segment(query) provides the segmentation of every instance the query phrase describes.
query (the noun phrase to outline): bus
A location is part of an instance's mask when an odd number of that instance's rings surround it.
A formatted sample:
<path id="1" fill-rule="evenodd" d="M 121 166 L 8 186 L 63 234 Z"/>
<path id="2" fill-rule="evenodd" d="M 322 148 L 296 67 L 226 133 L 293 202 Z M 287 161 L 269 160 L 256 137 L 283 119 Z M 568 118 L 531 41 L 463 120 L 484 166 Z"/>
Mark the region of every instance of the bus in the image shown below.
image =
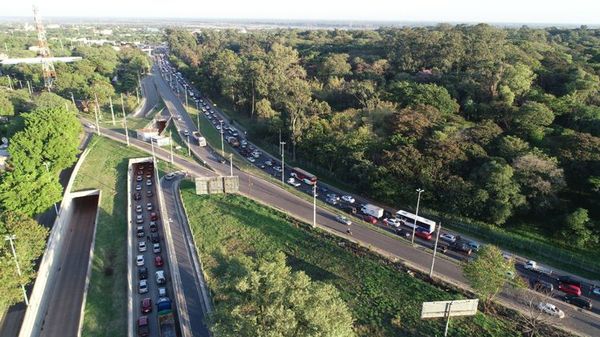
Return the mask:
<path id="1" fill-rule="evenodd" d="M 312 185 L 316 184 L 317 180 L 316 176 L 310 173 L 299 168 L 293 168 L 291 174 L 291 176 L 297 179 L 302 181 L 307 184 Z"/>
<path id="2" fill-rule="evenodd" d="M 396 211 L 396 217 L 401 220 L 404 225 L 411 228 L 415 228 L 415 218 L 416 220 L 416 227 L 424 228 L 427 232 L 432 233 L 436 230 L 436 222 L 414 214 L 403 210 Z"/>

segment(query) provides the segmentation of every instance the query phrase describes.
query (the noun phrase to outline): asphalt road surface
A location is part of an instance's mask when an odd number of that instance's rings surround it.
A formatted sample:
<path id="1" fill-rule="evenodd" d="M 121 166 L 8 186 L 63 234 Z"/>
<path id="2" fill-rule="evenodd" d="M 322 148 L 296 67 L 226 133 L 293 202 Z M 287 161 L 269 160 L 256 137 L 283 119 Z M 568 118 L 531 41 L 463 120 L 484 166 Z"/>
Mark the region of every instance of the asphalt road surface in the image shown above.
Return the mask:
<path id="1" fill-rule="evenodd" d="M 133 238 L 131 247 L 133 260 L 129 262 L 134 282 L 133 289 L 133 312 L 134 324 L 137 324 L 137 319 L 143 315 L 148 316 L 150 337 L 160 336 L 157 315 L 156 304 L 159 299 L 158 288 L 164 286 L 168 298 L 173 299 L 173 290 L 171 286 L 171 279 L 168 266 L 169 261 L 166 250 L 163 226 L 164 222 L 160 217 L 158 200 L 153 168 L 147 163 L 133 165 L 131 184 L 131 207 L 132 230 L 129 234 Z M 148 293 L 143 293 L 138 292 L 140 279 L 138 272 L 140 267 L 136 265 L 136 258 L 139 254 L 145 258 L 143 267 L 147 268 L 147 277 Z M 141 303 L 144 298 L 150 298 L 152 302 L 150 313 L 143 313 Z M 151 238 L 152 233 L 158 234 L 159 239 L 160 253 L 153 252 L 153 242 Z M 159 270 L 163 270 L 166 278 L 166 284 L 158 285 L 155 274 Z M 151 213 L 156 213 L 158 218 L 155 222 L 157 226 L 156 233 L 150 230 Z M 141 225 L 145 232 L 141 237 L 137 237 L 136 227 Z M 163 266 L 156 266 L 155 261 L 155 256 L 160 256 L 163 262 Z M 146 245 L 146 251 L 141 251 L 137 245 L 142 242 Z M 136 192 L 140 192 L 140 199 L 135 201 L 134 196 Z M 142 215 L 141 223 L 137 223 L 136 216 Z M 136 211 L 136 205 L 141 205 L 141 211 Z M 151 211 L 147 209 L 148 202 L 152 207 Z M 142 181 L 137 181 L 139 175 Z M 152 185 L 146 185 L 148 180 Z M 140 191 L 135 190 L 139 185 Z M 172 309 L 175 304 L 172 300 Z M 147 192 L 151 192 L 150 197 Z"/>
<path id="2" fill-rule="evenodd" d="M 60 257 L 61 263 L 58 271 L 59 273 L 52 294 L 45 294 L 51 297 L 40 335 L 42 337 L 54 337 L 77 336 L 83 299 L 83 294 L 90 255 L 90 250 L 96 218 L 98 201 L 98 195 L 77 198 L 73 200 L 74 212 L 68 225 L 69 229 L 64 240 L 62 253 Z"/>
<path id="3" fill-rule="evenodd" d="M 161 182 L 162 194 L 165 206 L 168 211 L 168 226 L 170 227 L 173 245 L 176 254 L 177 270 L 180 276 L 189 324 L 189 329 L 193 337 L 209 337 L 209 331 L 204 319 L 206 316 L 206 305 L 210 305 L 208 298 L 203 297 L 202 289 L 204 280 L 201 275 L 200 262 L 193 243 L 191 231 L 185 215 L 178 191 L 180 175 L 177 175 L 174 179 L 168 180 L 163 177 Z"/>
<path id="4" fill-rule="evenodd" d="M 155 72 L 151 72 L 141 80 L 141 82 L 143 93 L 143 105 L 131 116 L 138 117 L 146 117 L 159 102 L 159 97 L 156 89 L 155 82 L 155 77 L 157 76 Z"/>

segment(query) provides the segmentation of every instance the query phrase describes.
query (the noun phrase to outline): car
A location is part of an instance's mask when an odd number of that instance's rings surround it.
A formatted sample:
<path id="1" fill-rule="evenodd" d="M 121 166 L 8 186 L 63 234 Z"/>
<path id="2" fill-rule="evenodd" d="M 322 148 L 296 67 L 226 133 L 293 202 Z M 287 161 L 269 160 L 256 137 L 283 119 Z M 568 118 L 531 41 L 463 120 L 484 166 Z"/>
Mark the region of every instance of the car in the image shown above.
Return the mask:
<path id="1" fill-rule="evenodd" d="M 186 137 L 189 136 L 189 131 L 187 130 L 183 130 L 184 137 L 185 135 Z"/>
<path id="2" fill-rule="evenodd" d="M 157 223 L 155 221 L 151 221 L 149 225 L 150 230 L 152 233 L 157 232 L 158 228 L 157 227 Z"/>
<path id="3" fill-rule="evenodd" d="M 142 206 L 140 205 L 136 205 L 136 211 L 137 213 L 141 213 L 142 211 Z"/>
<path id="4" fill-rule="evenodd" d="M 274 166 L 273 169 L 277 172 L 282 172 L 282 168 L 279 166 Z"/>
<path id="5" fill-rule="evenodd" d="M 600 296 L 600 286 L 594 286 L 591 291 L 594 295 L 599 296 Z"/>
<path id="6" fill-rule="evenodd" d="M 158 216 L 156 212 L 151 212 L 150 215 L 150 219 L 151 221 L 155 221 L 158 220 Z"/>
<path id="7" fill-rule="evenodd" d="M 581 281 L 571 276 L 565 275 L 567 276 L 559 276 L 558 281 L 562 284 L 567 284 L 575 286 L 579 288 L 581 288 Z"/>
<path id="8" fill-rule="evenodd" d="M 580 296 L 567 295 L 563 298 L 565 302 L 572 304 L 583 309 L 591 310 L 592 308 L 592 304 L 591 300 L 588 299 Z"/>
<path id="9" fill-rule="evenodd" d="M 218 130 L 221 130 L 221 125 L 220 124 L 216 126 L 217 131 Z"/>
<path id="10" fill-rule="evenodd" d="M 149 328 L 148 317 L 146 316 L 140 316 L 137 321 L 137 333 L 138 337 L 145 337 L 149 336 Z"/>
<path id="11" fill-rule="evenodd" d="M 257 160 L 252 156 L 248 156 L 247 159 L 249 162 L 253 163 Z"/>
<path id="12" fill-rule="evenodd" d="M 145 241 L 142 241 L 138 242 L 138 251 L 141 252 L 145 252 L 147 250 L 146 243 Z"/>
<path id="13" fill-rule="evenodd" d="M 141 197 L 142 197 L 140 192 L 135 192 L 134 195 L 134 200 L 136 200 L 136 201 L 141 199 Z"/>
<path id="14" fill-rule="evenodd" d="M 154 257 L 154 264 L 156 267 L 160 267 L 163 266 L 164 263 L 162 257 L 159 255 L 158 255 Z"/>
<path id="15" fill-rule="evenodd" d="M 147 190 L 146 197 L 149 198 L 153 197 L 153 193 L 152 190 Z"/>
<path id="16" fill-rule="evenodd" d="M 406 229 L 398 227 L 399 228 L 395 228 L 395 232 L 397 235 L 405 237 L 407 239 L 411 238 L 413 232 Z"/>
<path id="17" fill-rule="evenodd" d="M 477 252 L 481 248 L 481 244 L 475 241 L 468 241 L 467 244 L 473 251 Z"/>
<path id="18" fill-rule="evenodd" d="M 456 236 L 448 233 L 441 233 L 440 235 L 440 239 L 441 239 L 448 242 L 452 243 L 456 242 L 457 239 Z"/>
<path id="19" fill-rule="evenodd" d="M 326 198 L 330 199 L 334 199 L 338 201 L 340 200 L 339 196 L 335 195 L 337 194 L 329 193 L 331 194 L 327 194 L 326 197 Z"/>
<path id="20" fill-rule="evenodd" d="M 143 314 L 150 313 L 152 310 L 152 302 L 151 298 L 145 298 L 141 300 L 141 311 Z"/>
<path id="21" fill-rule="evenodd" d="M 158 243 L 160 240 L 159 234 L 156 232 L 154 232 L 150 234 L 150 239 L 152 243 Z"/>
<path id="22" fill-rule="evenodd" d="M 136 230 L 136 234 L 138 238 L 140 238 L 144 236 L 145 234 L 144 227 L 142 226 L 137 226 Z"/>
<path id="23" fill-rule="evenodd" d="M 402 222 L 400 219 L 396 218 L 385 218 L 383 221 L 386 225 L 395 227 L 397 228 L 401 226 Z"/>
<path id="24" fill-rule="evenodd" d="M 136 223 L 141 224 L 144 222 L 143 217 L 143 215 L 139 214 L 137 215 L 136 216 Z"/>
<path id="25" fill-rule="evenodd" d="M 366 222 L 372 224 L 377 224 L 377 218 L 374 217 L 369 215 L 365 215 L 361 218 Z"/>
<path id="26" fill-rule="evenodd" d="M 267 166 L 272 166 L 273 164 L 271 160 L 268 160 L 263 163 Z"/>
<path id="27" fill-rule="evenodd" d="M 338 204 L 338 200 L 333 198 L 326 198 L 325 202 L 326 201 L 329 204 L 334 205 Z"/>
<path id="28" fill-rule="evenodd" d="M 153 209 L 153 204 L 151 203 L 147 203 L 146 206 L 147 211 L 152 211 Z"/>
<path id="29" fill-rule="evenodd" d="M 173 173 L 169 173 L 165 175 L 165 179 L 168 180 L 172 180 L 175 176 L 175 174 Z"/>
<path id="30" fill-rule="evenodd" d="M 432 238 L 432 234 L 424 229 L 420 228 L 416 228 L 415 232 L 415 236 L 419 237 L 426 240 L 431 240 Z"/>
<path id="31" fill-rule="evenodd" d="M 138 289 L 138 293 L 141 294 L 147 293 L 148 291 L 148 287 L 147 280 L 145 279 L 139 281 Z"/>
<path id="32" fill-rule="evenodd" d="M 340 198 L 344 201 L 348 203 L 353 203 L 355 202 L 355 198 L 349 195 L 344 195 Z"/>
<path id="33" fill-rule="evenodd" d="M 335 219 L 339 222 L 346 225 L 351 225 L 352 223 L 349 219 L 344 216 L 340 215 L 336 215 Z"/>
<path id="34" fill-rule="evenodd" d="M 147 279 L 148 273 L 148 271 L 146 267 L 139 267 L 138 270 L 138 277 L 140 280 L 145 279 Z"/>
<path id="35" fill-rule="evenodd" d="M 581 296 L 581 288 L 578 287 L 574 285 L 565 283 L 560 283 L 558 289 L 563 292 L 567 294 L 578 296 Z"/>
<path id="36" fill-rule="evenodd" d="M 561 319 L 565 317 L 565 315 L 563 311 L 558 308 L 553 304 L 545 302 L 540 302 L 538 305 L 538 309 L 547 314 L 561 318 Z"/>
<path id="37" fill-rule="evenodd" d="M 137 255 L 136 260 L 136 265 L 139 266 L 144 266 L 145 264 L 144 256 L 142 255 Z"/>
<path id="38" fill-rule="evenodd" d="M 166 283 L 166 280 L 165 275 L 163 270 L 159 270 L 155 272 L 155 276 L 156 282 L 158 285 L 161 285 Z"/>
<path id="39" fill-rule="evenodd" d="M 287 183 L 295 187 L 297 187 L 301 186 L 301 183 L 295 180 L 295 178 L 291 177 L 287 180 Z"/>
<path id="40" fill-rule="evenodd" d="M 135 188 L 136 191 L 141 191 L 142 187 L 141 188 L 141 184 L 137 184 Z"/>
<path id="41" fill-rule="evenodd" d="M 551 283 L 540 279 L 536 279 L 530 281 L 532 288 L 537 291 L 542 293 L 549 294 L 554 290 L 554 285 Z"/>
<path id="42" fill-rule="evenodd" d="M 158 243 L 154 243 L 153 246 L 152 251 L 153 249 L 153 253 L 157 254 L 161 252 L 160 244 Z"/>
<path id="43" fill-rule="evenodd" d="M 472 249 L 469 245 L 464 242 L 460 241 L 458 241 L 454 243 L 449 247 L 453 250 L 464 254 L 468 256 L 471 255 L 473 250 Z"/>
<path id="44" fill-rule="evenodd" d="M 145 175 L 145 176 L 147 179 L 151 179 L 152 177 L 152 171 L 148 170 Z"/>
<path id="45" fill-rule="evenodd" d="M 137 181 L 139 182 L 143 180 L 143 177 L 141 175 L 137 175 L 136 180 Z"/>
<path id="46" fill-rule="evenodd" d="M 152 184 L 152 183 L 151 179 L 147 179 L 146 182 L 146 186 L 151 186 Z"/>
<path id="47" fill-rule="evenodd" d="M 342 205 L 342 210 L 349 214 L 357 214 L 358 209 L 357 211 L 356 207 L 349 205 L 344 205 L 343 207 Z"/>
<path id="48" fill-rule="evenodd" d="M 253 153 L 252 151 L 252 156 L 257 159 L 260 157 L 261 153 L 258 151 L 254 151 Z"/>

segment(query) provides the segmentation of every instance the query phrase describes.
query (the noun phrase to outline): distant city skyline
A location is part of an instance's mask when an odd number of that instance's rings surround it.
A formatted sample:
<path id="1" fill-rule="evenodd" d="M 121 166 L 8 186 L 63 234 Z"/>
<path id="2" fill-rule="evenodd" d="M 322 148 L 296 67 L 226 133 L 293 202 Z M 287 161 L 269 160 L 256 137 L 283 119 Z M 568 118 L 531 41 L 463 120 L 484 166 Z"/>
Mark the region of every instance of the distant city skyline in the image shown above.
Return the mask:
<path id="1" fill-rule="evenodd" d="M 407 1 L 371 0 L 367 1 L 345 0 L 305 0 L 301 1 L 269 0 L 244 1 L 240 0 L 222 0 L 211 2 L 176 0 L 165 1 L 153 0 L 111 0 L 95 1 L 47 0 L 37 4 L 43 17 L 91 17 L 138 18 L 231 19 L 286 20 L 382 21 L 409 22 L 521 23 L 526 24 L 575 24 L 596 25 L 600 24 L 600 2 L 591 0 L 573 0 L 569 1 L 547 0 L 496 0 L 492 1 L 480 0 L 431 0 Z M 4 17 L 31 17 L 33 3 L 25 1 L 0 4 L 0 15 Z"/>

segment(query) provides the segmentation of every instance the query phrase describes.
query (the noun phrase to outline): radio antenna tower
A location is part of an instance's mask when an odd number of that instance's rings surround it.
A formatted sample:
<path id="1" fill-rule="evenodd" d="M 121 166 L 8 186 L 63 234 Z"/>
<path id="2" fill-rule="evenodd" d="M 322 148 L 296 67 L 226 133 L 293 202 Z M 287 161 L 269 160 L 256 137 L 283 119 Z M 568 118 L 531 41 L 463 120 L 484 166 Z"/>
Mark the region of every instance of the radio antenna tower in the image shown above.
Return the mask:
<path id="1" fill-rule="evenodd" d="M 49 92 L 56 77 L 56 72 L 51 58 L 52 58 L 48 45 L 46 37 L 46 33 L 40 17 L 39 15 L 37 6 L 33 6 L 34 20 L 37 32 L 38 42 L 38 54 L 41 59 L 42 69 L 44 81 L 44 86 Z"/>

